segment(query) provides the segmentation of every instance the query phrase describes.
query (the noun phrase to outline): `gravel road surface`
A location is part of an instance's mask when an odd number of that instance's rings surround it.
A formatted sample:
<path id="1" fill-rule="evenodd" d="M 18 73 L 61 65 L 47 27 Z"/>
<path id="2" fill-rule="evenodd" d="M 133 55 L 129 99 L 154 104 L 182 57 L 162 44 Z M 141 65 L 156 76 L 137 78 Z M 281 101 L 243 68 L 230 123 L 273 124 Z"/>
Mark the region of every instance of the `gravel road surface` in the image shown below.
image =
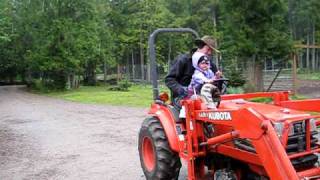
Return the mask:
<path id="1" fill-rule="evenodd" d="M 139 108 L 131 108 L 102 105 L 92 105 L 76 103 L 32 94 L 25 91 L 23 86 L 0 86 L 0 180 L 33 179 L 39 180 L 48 179 L 79 179 L 136 180 L 141 180 L 145 179 L 140 166 L 139 157 L 137 147 L 137 137 L 141 122 L 146 117 L 147 109 Z M 183 175 L 178 179 L 185 179 L 185 175 Z"/>
<path id="2" fill-rule="evenodd" d="M 138 133 L 141 123 L 146 116 L 148 109 L 144 108 L 121 107 L 104 105 L 93 105 L 77 103 L 28 93 L 23 86 L 0 86 L 0 180 L 22 180 L 20 179 L 44 180 L 48 179 L 57 180 L 71 179 L 72 180 L 86 179 L 100 180 L 104 179 L 109 180 L 144 180 L 145 178 L 141 169 L 137 147 Z M 187 179 L 185 163 L 180 172 L 179 180 Z"/>

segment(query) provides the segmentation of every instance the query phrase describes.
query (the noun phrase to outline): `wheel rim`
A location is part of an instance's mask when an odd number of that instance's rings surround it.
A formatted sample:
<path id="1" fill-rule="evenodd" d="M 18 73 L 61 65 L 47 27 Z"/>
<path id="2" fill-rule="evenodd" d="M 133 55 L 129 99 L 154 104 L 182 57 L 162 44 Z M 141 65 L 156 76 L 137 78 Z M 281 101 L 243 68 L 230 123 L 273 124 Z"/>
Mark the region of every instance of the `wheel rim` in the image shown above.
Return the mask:
<path id="1" fill-rule="evenodd" d="M 155 161 L 154 150 L 153 146 L 152 141 L 149 137 L 144 137 L 143 142 L 143 146 L 142 148 L 144 164 L 146 168 L 148 171 L 152 171 L 154 169 L 155 165 Z"/>

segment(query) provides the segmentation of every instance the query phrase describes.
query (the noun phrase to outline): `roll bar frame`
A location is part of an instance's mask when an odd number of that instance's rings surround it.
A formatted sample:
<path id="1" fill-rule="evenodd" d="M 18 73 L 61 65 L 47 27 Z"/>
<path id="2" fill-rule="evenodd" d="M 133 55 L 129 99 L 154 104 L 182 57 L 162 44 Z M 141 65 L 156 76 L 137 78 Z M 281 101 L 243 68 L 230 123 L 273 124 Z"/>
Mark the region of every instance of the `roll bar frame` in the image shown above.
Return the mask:
<path id="1" fill-rule="evenodd" d="M 160 33 L 174 32 L 179 33 L 190 33 L 196 37 L 194 38 L 199 38 L 199 34 L 194 30 L 190 28 L 161 28 L 157 29 L 150 34 L 148 42 L 149 49 L 149 53 L 151 69 L 151 74 L 153 89 L 153 99 L 156 100 L 159 95 L 158 79 L 157 66 L 156 55 L 155 48 L 155 44 L 156 36 Z"/>

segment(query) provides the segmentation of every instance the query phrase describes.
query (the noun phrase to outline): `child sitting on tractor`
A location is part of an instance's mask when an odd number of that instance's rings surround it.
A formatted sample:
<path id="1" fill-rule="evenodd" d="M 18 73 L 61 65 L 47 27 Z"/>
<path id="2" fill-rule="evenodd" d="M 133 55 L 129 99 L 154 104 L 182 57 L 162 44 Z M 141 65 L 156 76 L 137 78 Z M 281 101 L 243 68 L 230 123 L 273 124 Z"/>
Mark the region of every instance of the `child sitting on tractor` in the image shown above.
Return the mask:
<path id="1" fill-rule="evenodd" d="M 192 63 L 195 69 L 194 73 L 193 73 L 190 85 L 188 87 L 188 97 L 192 97 L 192 95 L 196 94 L 200 94 L 202 99 L 203 99 L 209 109 L 216 109 L 220 102 L 220 92 L 218 88 L 214 85 L 213 84 L 216 79 L 221 78 L 217 76 L 219 75 L 215 75 L 210 68 L 210 62 L 208 56 L 207 56 L 203 53 L 199 52 L 195 52 L 192 57 Z"/>

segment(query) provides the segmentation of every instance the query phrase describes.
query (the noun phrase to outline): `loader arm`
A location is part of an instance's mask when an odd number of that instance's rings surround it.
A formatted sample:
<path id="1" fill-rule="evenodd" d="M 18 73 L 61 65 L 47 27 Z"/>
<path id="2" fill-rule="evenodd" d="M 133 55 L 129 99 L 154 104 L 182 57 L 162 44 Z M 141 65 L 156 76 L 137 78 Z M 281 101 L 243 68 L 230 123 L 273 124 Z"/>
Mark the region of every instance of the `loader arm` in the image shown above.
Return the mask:
<path id="1" fill-rule="evenodd" d="M 262 163 L 264 167 L 271 179 L 279 179 L 284 180 L 288 179 L 293 180 L 298 180 L 299 178 L 294 168 L 291 163 L 289 158 L 278 137 L 270 121 L 267 121 L 267 119 L 263 119 L 263 116 L 252 109 L 245 109 L 238 111 L 239 115 L 246 117 L 247 118 L 239 121 L 237 117 L 234 125 L 236 129 L 242 127 L 249 127 L 255 130 L 255 133 L 263 133 L 261 137 L 255 138 L 250 136 L 245 128 L 241 128 L 244 135 L 243 138 L 251 138 L 253 144 L 257 153 L 259 156 Z M 261 124 L 258 126 L 257 121 Z M 256 122 L 255 124 L 252 122 Z M 241 136 L 241 130 L 240 133 Z"/>
<path id="2" fill-rule="evenodd" d="M 289 100 L 289 96 L 290 92 L 288 91 L 281 91 L 277 92 L 260 92 L 254 93 L 240 94 L 236 94 L 222 95 L 222 100 L 246 99 L 249 99 L 261 97 L 267 97 L 272 98 L 274 106 L 275 105 L 280 106 L 286 108 L 303 111 L 318 112 L 320 112 L 320 99 L 316 99 L 296 100 Z M 316 123 L 317 126 L 320 126 L 320 121 L 319 119 Z"/>
<path id="3" fill-rule="evenodd" d="M 288 180 L 286 179 L 294 180 L 298 180 L 299 178 L 294 168 L 291 163 L 289 158 L 278 137 L 270 121 L 269 121 L 262 115 L 250 108 L 243 108 L 245 109 L 229 110 L 221 110 L 214 112 L 200 110 L 195 113 L 196 114 L 194 118 L 198 120 L 210 122 L 214 124 L 218 124 L 231 125 L 234 129 L 233 134 L 238 135 L 239 138 L 246 138 L 251 140 L 254 146 L 259 159 L 267 173 L 271 179 Z M 224 136 L 226 138 L 222 139 L 223 135 L 215 137 L 208 139 L 206 143 L 213 146 L 222 142 L 228 139 L 232 138 L 232 134 L 228 135 L 229 133 Z M 214 113 L 230 113 L 231 121 L 230 119 L 222 120 Z M 243 153 L 244 156 L 252 157 L 251 153 Z M 235 155 L 237 150 L 230 149 L 229 151 L 230 155 L 232 150 Z M 219 148 L 217 148 L 217 153 L 222 153 L 224 152 L 219 152 Z M 193 106 L 188 107 L 192 108 Z"/>
<path id="4" fill-rule="evenodd" d="M 280 105 L 283 107 L 297 110 L 308 111 L 320 112 L 320 99 L 309 99 L 305 100 L 298 100 L 284 101 L 280 102 Z"/>
<path id="5" fill-rule="evenodd" d="M 290 159 L 303 155 L 299 153 L 288 155 L 278 135 L 273 126 L 272 121 L 260 112 L 249 106 L 235 106 L 231 109 L 226 106 L 223 106 L 217 110 L 205 110 L 200 106 L 201 102 L 188 100 L 183 102 L 188 112 L 186 121 L 189 140 L 188 159 L 193 159 L 204 153 L 202 148 L 205 144 L 212 150 L 220 154 L 226 154 L 230 156 L 238 156 L 240 155 L 248 159 L 246 161 L 258 160 L 261 164 L 271 179 L 288 180 L 286 179 L 295 180 L 307 177 L 311 177 L 315 175 L 319 175 L 320 168 L 316 167 L 303 171 L 296 171 Z M 199 124 L 204 122 L 208 122 L 216 125 L 220 125 L 232 127 L 230 132 L 209 138 L 203 142 L 199 141 L 199 134 L 201 134 L 201 128 L 194 128 Z M 253 154 L 249 152 L 241 151 L 236 148 L 229 148 L 223 144 L 226 142 L 231 141 L 236 138 L 250 139 L 255 150 L 256 154 Z M 281 106 L 281 102 L 287 102 L 286 94 L 268 93 L 269 97 L 273 97 L 279 100 L 277 106 Z M 311 109 L 315 104 L 320 102 L 320 100 L 312 100 L 313 106 L 306 105 L 311 101 L 300 101 L 297 103 L 306 103 L 304 108 L 308 108 L 310 110 L 318 110 L 315 108 Z M 197 175 L 197 172 L 192 168 L 194 163 L 191 160 L 188 172 Z M 319 148 L 311 150 L 309 146 L 306 150 L 305 154 L 318 152 Z M 312 118 L 316 118 L 319 116 L 311 116 L 306 114 L 304 115 L 307 119 Z M 251 94 L 243 96 L 249 97 L 262 94 Z M 309 133 L 307 133 L 307 141 L 310 145 Z M 240 97 L 243 95 L 236 95 Z M 303 119 L 305 117 L 298 117 Z"/>

